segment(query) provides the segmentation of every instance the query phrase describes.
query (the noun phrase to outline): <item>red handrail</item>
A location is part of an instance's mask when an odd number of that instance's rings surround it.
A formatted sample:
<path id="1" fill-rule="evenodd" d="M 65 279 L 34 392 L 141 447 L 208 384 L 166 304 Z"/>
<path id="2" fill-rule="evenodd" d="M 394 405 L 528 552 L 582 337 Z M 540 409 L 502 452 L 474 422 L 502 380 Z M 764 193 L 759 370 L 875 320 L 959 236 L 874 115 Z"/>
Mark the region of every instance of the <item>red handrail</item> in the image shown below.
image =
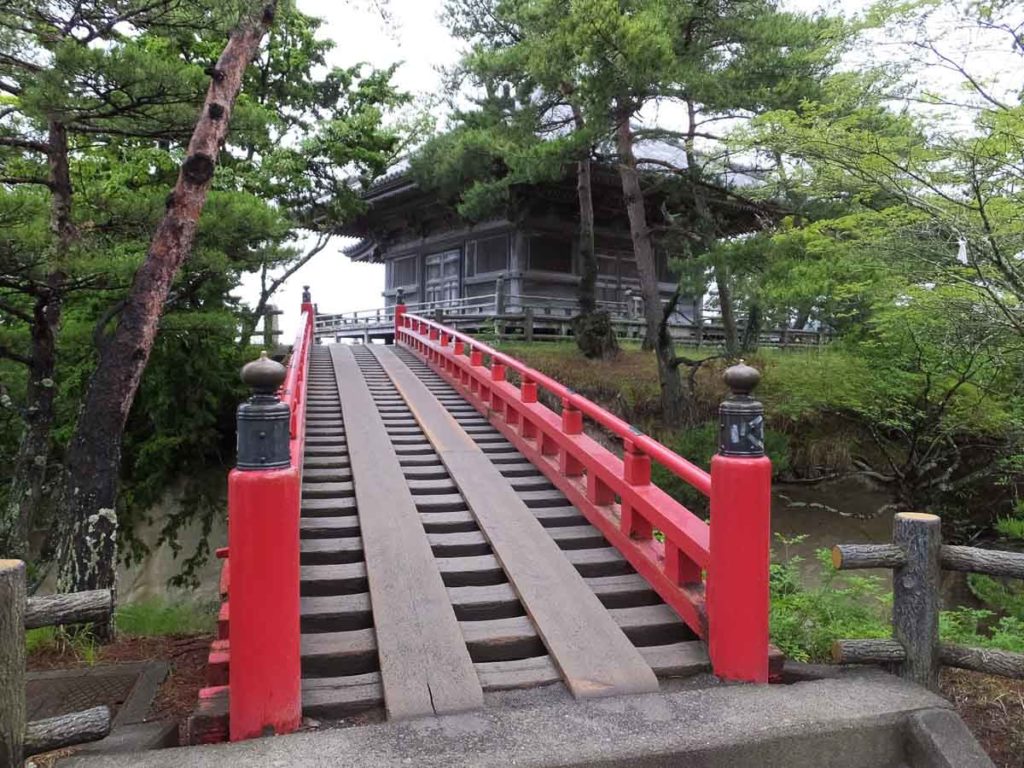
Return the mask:
<path id="1" fill-rule="evenodd" d="M 286 365 L 287 372 L 280 394 L 282 401 L 288 404 L 291 410 L 289 429 L 290 433 L 290 453 L 292 466 L 298 469 L 301 476 L 305 426 L 306 394 L 306 380 L 308 369 L 310 348 L 313 340 L 314 310 L 312 304 L 302 304 L 300 323 L 293 346 Z"/>
<path id="2" fill-rule="evenodd" d="M 709 474 L 564 385 L 474 338 L 396 306 L 395 340 L 420 355 L 452 384 L 570 500 L 698 635 L 707 640 L 714 673 L 727 679 L 763 682 L 768 678 L 768 592 L 771 462 L 764 456 L 715 455 Z M 710 498 L 712 524 L 708 524 L 651 482 L 651 460 L 655 461 Z M 621 458 L 582 431 L 584 415 L 624 441 Z M 561 416 L 538 401 L 538 386 L 561 400 Z M 519 388 L 506 381 L 507 368 L 520 374 Z M 654 529 L 661 530 L 663 541 L 654 538 Z M 490 367 L 484 366 L 484 355 L 490 356 Z"/>
<path id="3" fill-rule="evenodd" d="M 476 349 L 509 369 L 515 370 L 525 381 L 531 381 L 583 414 L 618 437 L 631 442 L 635 447 L 706 496 L 711 494 L 711 477 L 706 471 L 683 458 L 650 436 L 645 434 L 592 401 L 550 377 L 524 364 L 517 359 L 492 348 L 468 335 L 418 315 L 404 313 L 408 323 L 414 321 L 433 329 L 442 330 L 450 337 L 469 345 L 467 354 Z"/>

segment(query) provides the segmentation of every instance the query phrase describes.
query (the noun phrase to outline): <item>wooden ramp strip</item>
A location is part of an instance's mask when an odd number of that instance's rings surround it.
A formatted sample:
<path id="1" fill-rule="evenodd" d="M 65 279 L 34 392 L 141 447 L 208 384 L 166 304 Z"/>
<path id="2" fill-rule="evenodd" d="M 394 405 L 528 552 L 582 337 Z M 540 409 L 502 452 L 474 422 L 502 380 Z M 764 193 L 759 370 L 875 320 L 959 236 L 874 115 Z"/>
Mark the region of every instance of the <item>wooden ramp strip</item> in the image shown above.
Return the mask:
<path id="1" fill-rule="evenodd" d="M 349 346 L 331 345 L 331 354 L 342 406 L 360 525 L 386 709 L 391 719 L 461 711 L 483 707 L 483 692 L 468 650 L 397 457 L 367 385 Z"/>
<path id="2" fill-rule="evenodd" d="M 374 345 L 371 349 L 403 397 L 454 480 L 531 619 L 570 691 L 578 698 L 648 692 L 659 688 L 655 674 L 572 564 L 503 475 L 419 378 L 388 348 Z"/>

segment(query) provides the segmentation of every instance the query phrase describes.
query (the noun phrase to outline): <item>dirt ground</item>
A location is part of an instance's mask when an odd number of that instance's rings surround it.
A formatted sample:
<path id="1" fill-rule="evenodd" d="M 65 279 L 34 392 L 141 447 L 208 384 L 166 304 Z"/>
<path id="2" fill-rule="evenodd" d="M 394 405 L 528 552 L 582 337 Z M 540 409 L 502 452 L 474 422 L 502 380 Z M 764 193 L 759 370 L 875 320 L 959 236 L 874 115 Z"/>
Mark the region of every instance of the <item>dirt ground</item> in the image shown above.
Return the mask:
<path id="1" fill-rule="evenodd" d="M 998 768 L 1024 768 L 1024 681 L 1007 679 L 968 671 L 947 669 L 943 671 L 941 678 L 941 688 L 943 695 L 950 700 Z"/>
<path id="2" fill-rule="evenodd" d="M 143 638 L 123 638 L 100 647 L 93 663 L 102 664 L 160 659 L 168 662 L 171 668 L 153 703 L 149 719 L 172 718 L 182 720 L 196 708 L 198 690 L 205 685 L 205 667 L 212 636 L 186 636 Z M 31 654 L 28 659 L 28 669 L 35 670 L 76 667 L 88 664 L 86 660 L 78 657 L 73 649 L 48 648 Z"/>

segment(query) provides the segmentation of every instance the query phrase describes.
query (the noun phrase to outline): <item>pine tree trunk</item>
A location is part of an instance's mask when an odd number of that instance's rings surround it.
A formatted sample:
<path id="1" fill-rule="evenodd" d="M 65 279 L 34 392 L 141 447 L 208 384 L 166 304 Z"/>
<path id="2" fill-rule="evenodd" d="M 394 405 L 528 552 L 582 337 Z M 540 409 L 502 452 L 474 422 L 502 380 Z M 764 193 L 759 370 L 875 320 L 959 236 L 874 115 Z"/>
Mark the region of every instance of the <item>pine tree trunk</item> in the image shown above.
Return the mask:
<path id="1" fill-rule="evenodd" d="M 40 518 L 49 461 L 56 389 L 56 348 L 66 276 L 63 266 L 71 246 L 78 236 L 71 217 L 73 191 L 69 166 L 69 152 L 66 128 L 61 122 L 49 120 L 47 150 L 49 172 L 48 183 L 51 195 L 50 228 L 54 236 L 56 253 L 50 262 L 54 265 L 47 278 L 47 284 L 37 292 L 30 329 L 31 345 L 29 373 L 26 385 L 26 425 L 15 460 L 5 508 L 0 513 L 0 556 L 25 560 L 29 557 L 29 536 L 31 524 Z"/>
<path id="2" fill-rule="evenodd" d="M 714 268 L 723 328 L 726 353 L 730 355 L 737 354 L 739 347 L 739 340 L 728 267 L 719 262 Z"/>
<path id="3" fill-rule="evenodd" d="M 596 288 L 598 271 L 594 237 L 594 215 L 591 179 L 591 162 L 589 157 L 581 159 L 578 163 L 577 176 L 577 186 L 580 216 L 579 243 L 581 278 L 579 286 L 578 299 L 580 313 L 584 315 L 592 314 L 597 308 Z"/>
<path id="4" fill-rule="evenodd" d="M 595 245 L 593 200 L 592 195 L 592 167 L 589 155 L 579 160 L 577 167 L 577 186 L 580 217 L 579 242 L 581 277 L 578 292 L 579 315 L 574 319 L 574 337 L 578 348 L 589 358 L 606 358 L 618 353 L 618 344 L 609 314 L 598 311 L 597 296 L 598 265 Z M 585 127 L 581 110 L 574 105 L 573 112 L 577 130 L 582 131 Z"/>
<path id="5" fill-rule="evenodd" d="M 641 292 L 644 301 L 645 333 L 643 348 L 651 351 L 657 347 L 658 326 L 661 318 L 662 310 L 657 278 L 657 273 L 654 248 L 647 219 L 643 194 L 633 149 L 634 139 L 629 123 L 629 113 L 620 114 L 616 135 L 619 158 L 619 170 L 640 282 Z"/>
<path id="6" fill-rule="evenodd" d="M 14 462 L 14 469 L 0 526 L 0 554 L 8 558 L 27 560 L 29 556 L 29 535 L 31 523 L 38 520 L 43 501 L 54 416 L 55 384 L 56 323 L 51 324 L 49 317 L 59 318 L 59 300 L 51 300 L 49 296 L 41 296 L 36 301 L 33 313 L 31 361 L 26 389 L 27 412 L 25 429 Z"/>
<path id="7" fill-rule="evenodd" d="M 99 364 L 91 377 L 67 456 L 65 505 L 58 546 L 58 586 L 61 592 L 113 587 L 116 562 L 116 503 L 124 426 L 155 338 L 162 309 L 175 276 L 191 249 L 198 223 L 245 70 L 254 57 L 275 13 L 274 1 L 265 8 L 260 18 L 242 25 L 232 35 L 212 73 L 211 83 L 175 187 L 146 257 L 136 273 L 119 324 L 100 354 Z"/>

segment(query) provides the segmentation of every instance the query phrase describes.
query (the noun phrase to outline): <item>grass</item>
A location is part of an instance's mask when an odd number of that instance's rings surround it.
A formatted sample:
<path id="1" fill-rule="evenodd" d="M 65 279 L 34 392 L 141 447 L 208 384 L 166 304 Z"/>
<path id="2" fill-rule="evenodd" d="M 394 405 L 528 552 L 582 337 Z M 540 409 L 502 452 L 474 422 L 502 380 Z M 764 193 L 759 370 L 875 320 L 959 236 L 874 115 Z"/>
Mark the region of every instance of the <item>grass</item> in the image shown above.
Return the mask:
<path id="1" fill-rule="evenodd" d="M 129 638 L 211 634 L 216 625 L 216 609 L 214 605 L 155 599 L 120 606 L 115 613 L 115 624 L 118 635 Z M 100 645 L 90 625 L 79 627 L 45 627 L 26 631 L 26 650 L 29 655 L 40 653 L 54 653 L 62 656 L 69 655 L 89 665 L 95 664 L 98 658 Z"/>
<path id="2" fill-rule="evenodd" d="M 216 607 L 212 604 L 200 604 L 182 601 L 172 602 L 160 599 L 151 599 L 121 606 L 116 612 L 115 623 L 118 633 L 132 637 L 152 637 L 170 635 L 206 634 L 213 632 L 216 626 Z"/>

